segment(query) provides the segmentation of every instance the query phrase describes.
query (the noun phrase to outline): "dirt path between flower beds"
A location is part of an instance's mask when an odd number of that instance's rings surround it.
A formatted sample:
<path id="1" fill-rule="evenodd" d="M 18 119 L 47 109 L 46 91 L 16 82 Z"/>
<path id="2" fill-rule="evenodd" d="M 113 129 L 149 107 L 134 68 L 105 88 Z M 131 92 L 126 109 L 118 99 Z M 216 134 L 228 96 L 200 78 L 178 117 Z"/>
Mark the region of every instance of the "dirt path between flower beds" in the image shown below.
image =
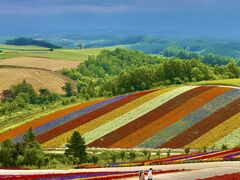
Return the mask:
<path id="1" fill-rule="evenodd" d="M 175 148 L 183 147 L 192 142 L 210 130 L 214 128 L 223 122 L 239 112 L 240 112 L 240 98 L 220 109 L 216 112 L 212 114 L 196 124 L 191 127 L 180 134 L 169 141 L 163 144 L 161 147 Z"/>
<path id="2" fill-rule="evenodd" d="M 213 176 L 218 175 L 222 175 L 227 173 L 231 173 L 240 172 L 240 161 L 230 161 L 226 162 L 216 162 L 194 163 L 185 164 L 163 165 L 144 166 L 130 167 L 108 168 L 87 169 L 83 169 L 61 170 L 0 170 L 0 174 L 2 175 L 13 174 L 37 174 L 56 173 L 89 172 L 99 172 L 126 171 L 134 171 L 147 170 L 150 168 L 152 168 L 156 170 L 174 170 L 178 169 L 193 170 L 191 171 L 174 173 L 154 175 L 154 180 L 160 179 L 169 180 L 190 180 L 198 178 L 204 178 Z M 138 177 L 133 177 L 135 178 L 127 178 L 130 179 L 138 179 Z"/>
<path id="3" fill-rule="evenodd" d="M 149 93 L 156 91 L 157 90 L 152 90 L 150 91 L 145 91 L 133 94 L 132 94 L 114 102 L 102 107 L 102 108 L 96 110 L 92 112 L 86 114 L 82 116 L 71 121 L 65 123 L 51 130 L 37 136 L 36 139 L 41 143 L 43 143 L 50 140 L 59 135 L 64 133 L 81 125 L 90 121 L 91 120 L 96 118 L 108 112 L 112 111 L 112 110 L 121 106 L 137 98 Z"/>
<path id="4" fill-rule="evenodd" d="M 124 126 L 119 128 L 111 133 L 108 134 L 95 141 L 88 145 L 90 147 L 108 147 L 120 140 L 140 129 L 150 123 L 155 121 L 156 120 L 160 117 L 178 107 L 197 95 L 214 87 L 211 87 L 201 86 L 188 91 L 172 99 L 164 104 L 144 115 L 131 122 Z"/>
<path id="5" fill-rule="evenodd" d="M 158 132 L 175 122 L 180 119 L 184 117 L 196 109 L 200 107 L 211 100 L 224 93 L 232 89 L 226 88 L 216 87 L 200 94 L 185 103 L 177 108 L 161 117 L 157 120 L 145 126 L 121 140 L 109 147 L 114 147 L 131 148 L 136 146 L 147 139 L 148 138 L 154 135 Z"/>

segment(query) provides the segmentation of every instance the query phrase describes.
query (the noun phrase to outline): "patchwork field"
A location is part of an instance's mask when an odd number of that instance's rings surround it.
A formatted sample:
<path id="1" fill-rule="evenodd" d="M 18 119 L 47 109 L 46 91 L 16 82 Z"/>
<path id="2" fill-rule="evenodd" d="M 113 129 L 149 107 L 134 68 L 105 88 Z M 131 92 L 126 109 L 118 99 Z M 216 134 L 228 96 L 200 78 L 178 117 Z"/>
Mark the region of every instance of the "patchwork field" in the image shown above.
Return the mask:
<path id="1" fill-rule="evenodd" d="M 0 60 L 0 67 L 1 65 L 16 66 L 24 67 L 35 68 L 44 69 L 53 71 L 57 71 L 62 69 L 65 68 L 73 68 L 78 66 L 79 64 L 79 62 L 78 61 L 74 61 L 57 59 L 42 58 L 26 57 L 18 57 L 14 58 L 4 59 Z"/>
<path id="2" fill-rule="evenodd" d="M 62 94 L 63 92 L 62 88 L 67 80 L 66 78 L 59 74 L 54 72 L 43 70 L 34 69 L 16 68 L 0 68 L 0 92 L 5 89 L 9 88 L 11 85 L 15 85 L 21 82 L 25 79 L 27 82 L 31 83 L 36 91 L 37 91 L 42 87 L 47 88 L 52 91 L 57 92 Z"/>
<path id="3" fill-rule="evenodd" d="M 159 147 L 170 148 L 181 148 L 188 147 L 198 149 L 205 147 L 216 147 L 220 148 L 223 144 L 231 148 L 236 147 L 240 145 L 240 136 L 239 132 L 240 126 L 240 89 L 236 88 L 215 86 L 183 86 L 181 87 L 171 87 L 128 94 L 103 100 L 94 101 L 90 101 L 80 105 L 77 109 L 56 112 L 6 131 L 0 134 L 0 142 L 8 138 L 12 138 L 16 141 L 21 140 L 23 134 L 29 127 L 33 128 L 39 142 L 45 147 L 52 148 L 63 147 L 67 140 L 75 130 L 79 131 L 85 139 L 86 143 L 89 147 L 132 148 L 138 147 L 141 148 L 155 148 Z"/>

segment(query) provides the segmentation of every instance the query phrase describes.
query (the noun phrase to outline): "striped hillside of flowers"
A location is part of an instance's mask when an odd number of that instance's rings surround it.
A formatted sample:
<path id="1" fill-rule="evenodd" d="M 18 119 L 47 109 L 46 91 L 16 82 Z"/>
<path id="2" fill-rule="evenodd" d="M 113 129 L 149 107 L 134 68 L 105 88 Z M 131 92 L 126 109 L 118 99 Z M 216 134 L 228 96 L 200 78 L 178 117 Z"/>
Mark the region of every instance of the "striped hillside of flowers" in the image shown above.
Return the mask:
<path id="1" fill-rule="evenodd" d="M 237 147 L 240 143 L 240 89 L 231 87 L 211 86 L 183 86 L 179 87 L 170 87 L 151 90 L 133 93 L 105 99 L 92 100 L 45 116 L 20 125 L 1 133 L 0 136 L 0 143 L 11 137 L 15 141 L 20 141 L 28 128 L 32 127 L 38 141 L 46 148 L 54 148 L 63 147 L 74 131 L 79 131 L 84 138 L 88 147 L 113 148 L 159 148 L 191 148 L 200 149 L 204 147 L 212 147 L 221 148 L 223 144 L 230 148 Z"/>

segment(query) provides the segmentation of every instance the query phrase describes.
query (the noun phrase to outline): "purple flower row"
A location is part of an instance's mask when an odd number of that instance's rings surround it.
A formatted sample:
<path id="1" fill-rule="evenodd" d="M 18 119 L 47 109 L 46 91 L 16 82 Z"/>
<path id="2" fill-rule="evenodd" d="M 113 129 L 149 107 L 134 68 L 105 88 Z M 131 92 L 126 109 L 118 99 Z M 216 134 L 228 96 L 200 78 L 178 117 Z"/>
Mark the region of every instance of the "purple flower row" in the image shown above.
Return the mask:
<path id="1" fill-rule="evenodd" d="M 169 160 L 168 159 L 168 163 L 170 161 L 185 160 L 193 157 L 204 155 L 208 153 L 205 152 L 203 153 L 201 153 L 192 155 L 188 155 L 179 157 L 173 158 Z"/>
<path id="2" fill-rule="evenodd" d="M 35 175 L 37 174 L 29 175 L 24 174 L 22 175 L 5 175 L 1 176 L 0 174 L 0 179 L 12 179 L 17 178 L 15 179 L 28 178 L 32 178 L 40 180 L 54 179 L 56 180 L 73 179 L 79 178 L 83 179 L 88 178 L 92 178 L 105 176 L 120 175 L 132 173 L 136 173 L 139 171 L 124 171 L 120 172 L 98 172 L 80 173 L 62 174 L 53 174 Z"/>
<path id="3" fill-rule="evenodd" d="M 102 107 L 117 101 L 127 96 L 125 95 L 126 96 L 121 96 L 115 97 L 111 99 L 105 100 L 87 107 L 68 114 L 59 118 L 53 120 L 38 127 L 33 129 L 34 134 L 37 135 L 41 134 L 54 128 L 58 126 L 74 119 L 82 116 L 86 114 L 96 110 L 102 108 Z M 21 141 L 23 136 L 23 134 L 15 138 L 14 141 Z"/>
<path id="4" fill-rule="evenodd" d="M 240 155 L 240 151 L 223 157 L 224 159 L 228 159 L 233 158 L 236 156 L 239 156 Z"/>

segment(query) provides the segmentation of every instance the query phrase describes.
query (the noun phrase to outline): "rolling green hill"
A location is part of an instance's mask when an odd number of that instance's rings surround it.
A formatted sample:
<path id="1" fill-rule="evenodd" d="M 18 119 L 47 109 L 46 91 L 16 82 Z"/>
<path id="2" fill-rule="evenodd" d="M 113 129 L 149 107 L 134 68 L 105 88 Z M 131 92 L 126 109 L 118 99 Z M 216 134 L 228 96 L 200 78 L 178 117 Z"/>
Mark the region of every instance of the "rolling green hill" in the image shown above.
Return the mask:
<path id="1" fill-rule="evenodd" d="M 99 54 L 101 50 L 106 49 L 115 49 L 116 47 L 99 48 L 79 49 L 55 49 L 51 51 L 47 48 L 36 46 L 25 46 L 5 45 L 0 45 L 0 59 L 4 59 L 14 57 L 39 57 L 46 58 L 59 59 L 70 60 L 83 61 L 87 59 L 89 55 L 94 55 L 94 56 Z"/>

